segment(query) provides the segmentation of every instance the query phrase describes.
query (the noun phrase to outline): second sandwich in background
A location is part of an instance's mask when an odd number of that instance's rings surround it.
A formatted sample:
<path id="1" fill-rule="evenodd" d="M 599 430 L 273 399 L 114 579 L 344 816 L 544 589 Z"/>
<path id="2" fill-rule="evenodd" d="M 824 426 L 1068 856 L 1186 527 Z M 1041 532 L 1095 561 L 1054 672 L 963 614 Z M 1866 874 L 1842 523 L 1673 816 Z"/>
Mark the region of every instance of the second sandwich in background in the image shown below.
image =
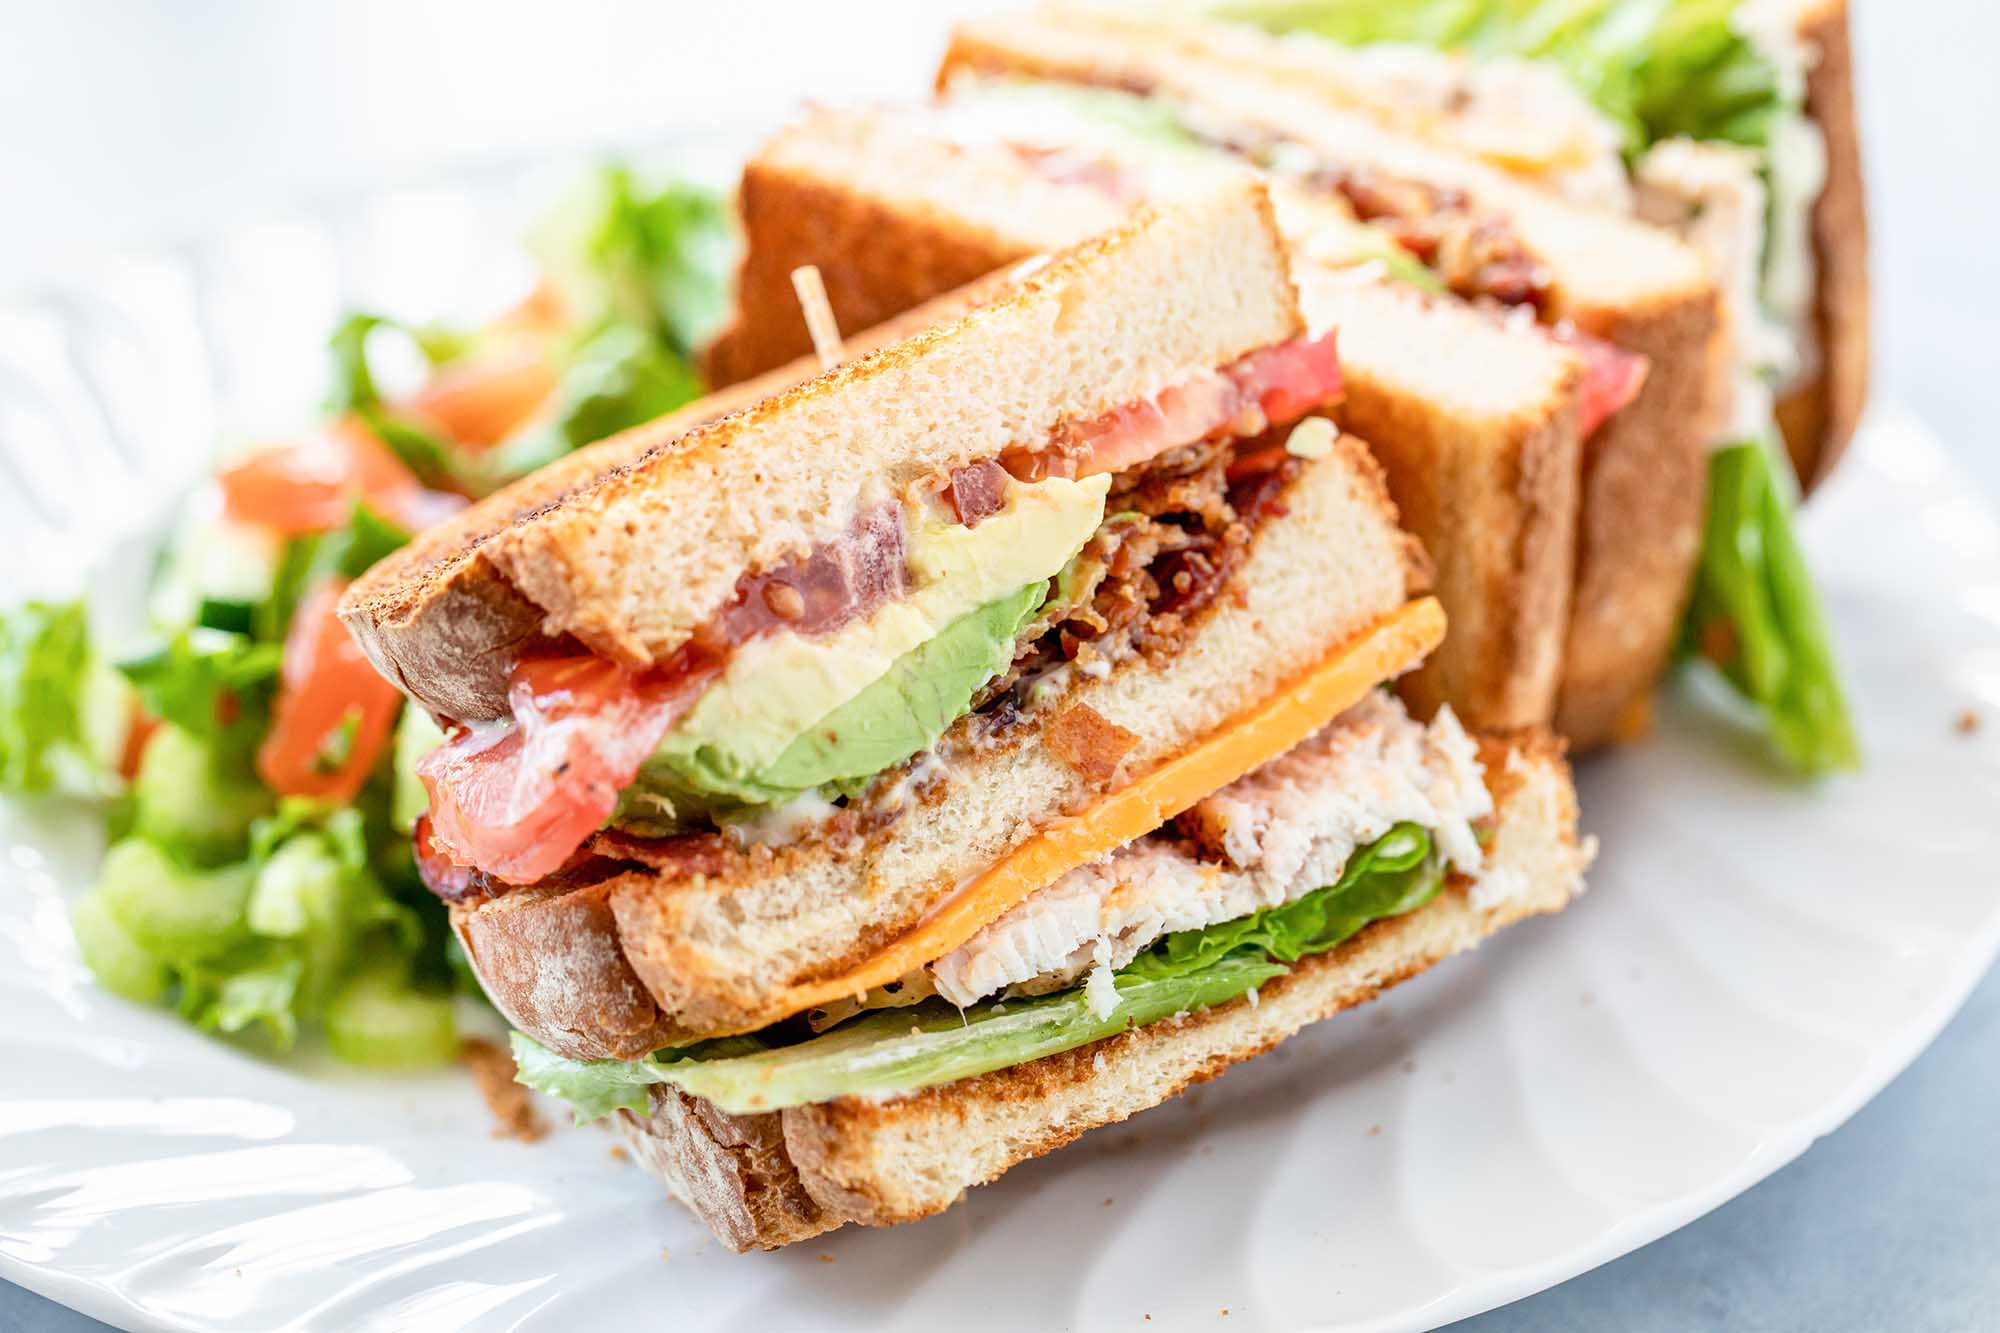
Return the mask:
<path id="1" fill-rule="evenodd" d="M 736 323 L 711 349 L 710 368 L 725 380 L 797 352 L 804 334 L 785 276 L 798 264 L 818 264 L 843 324 L 864 325 L 983 270 L 1101 228 L 1140 198 L 1160 198 L 1230 167 L 1261 169 L 1297 248 L 1304 299 L 1348 327 L 1383 330 L 1350 350 L 1343 420 L 1376 448 L 1407 518 L 1432 551 L 1457 635 L 1408 691 L 1420 708 L 1442 700 L 1493 726 L 1553 719 L 1574 742 L 1591 745 L 1632 733 L 1675 644 L 1703 536 L 1707 443 L 1723 401 L 1718 292 L 1700 255 L 1654 229 L 1538 190 L 1476 160 L 1397 133 L 1298 87 L 1247 77 L 1241 55 L 1215 61 L 1133 35 L 1145 27 L 1047 15 L 962 29 L 945 64 L 948 94 L 938 107 L 813 114 L 774 139 L 747 167 L 741 200 L 748 242 Z M 1786 747 L 1807 768 L 1852 751 L 1813 620 L 1790 661 L 1799 690 L 1745 686 L 1768 709 L 1780 741 L 1813 734 L 1825 743 Z M 1708 546 L 1738 550 L 1711 522 Z"/>

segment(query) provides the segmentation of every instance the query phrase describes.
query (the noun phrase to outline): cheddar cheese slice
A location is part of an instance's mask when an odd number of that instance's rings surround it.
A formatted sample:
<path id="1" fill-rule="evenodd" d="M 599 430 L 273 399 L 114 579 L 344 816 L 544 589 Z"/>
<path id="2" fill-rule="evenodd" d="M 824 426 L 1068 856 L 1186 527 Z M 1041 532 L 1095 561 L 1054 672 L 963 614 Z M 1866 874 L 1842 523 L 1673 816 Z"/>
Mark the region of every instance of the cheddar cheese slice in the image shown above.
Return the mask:
<path id="1" fill-rule="evenodd" d="M 1446 623 L 1441 604 L 1427 596 L 1407 604 L 1350 641 L 1265 702 L 1242 713 L 1203 740 L 1134 781 L 1028 839 L 864 963 L 839 976 L 795 985 L 773 997 L 763 1021 L 773 1021 L 892 982 L 945 955 L 1036 891 L 1072 870 L 1160 827 L 1207 796 L 1295 746 L 1380 685 L 1417 665 L 1442 640 Z"/>

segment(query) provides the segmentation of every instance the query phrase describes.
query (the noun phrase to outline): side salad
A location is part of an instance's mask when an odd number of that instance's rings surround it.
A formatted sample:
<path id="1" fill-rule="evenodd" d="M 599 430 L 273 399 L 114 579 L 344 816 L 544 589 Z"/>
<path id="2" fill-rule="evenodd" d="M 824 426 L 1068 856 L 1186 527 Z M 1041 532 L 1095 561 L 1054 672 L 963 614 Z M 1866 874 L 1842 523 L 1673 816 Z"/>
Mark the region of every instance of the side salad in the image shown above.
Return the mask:
<path id="1" fill-rule="evenodd" d="M 374 672 L 333 613 L 344 585 L 428 524 L 570 450 L 672 410 L 703 392 L 692 351 L 722 314 L 731 239 L 722 202 L 710 192 L 612 167 L 537 229 L 529 241 L 543 278 L 520 304 L 481 328 L 418 327 L 365 311 L 345 317 L 330 337 L 332 381 L 324 421 L 299 439 L 235 456 L 187 500 L 155 570 L 145 642 L 115 654 L 93 638 L 85 602 L 35 603 L 0 612 L 0 794 L 57 796 L 102 802 L 111 842 L 96 884 L 76 905 L 72 923 L 83 958 L 110 992 L 171 1007 L 196 1026 L 281 1052 L 313 1032 L 341 1059 L 370 1066 L 424 1066 L 456 1055 L 453 990 L 470 988 L 439 902 L 417 879 L 408 834 L 426 799 L 411 767 L 439 738 L 433 723 Z M 389 341 L 402 340 L 426 371 L 410 391 L 391 391 L 377 374 Z"/>

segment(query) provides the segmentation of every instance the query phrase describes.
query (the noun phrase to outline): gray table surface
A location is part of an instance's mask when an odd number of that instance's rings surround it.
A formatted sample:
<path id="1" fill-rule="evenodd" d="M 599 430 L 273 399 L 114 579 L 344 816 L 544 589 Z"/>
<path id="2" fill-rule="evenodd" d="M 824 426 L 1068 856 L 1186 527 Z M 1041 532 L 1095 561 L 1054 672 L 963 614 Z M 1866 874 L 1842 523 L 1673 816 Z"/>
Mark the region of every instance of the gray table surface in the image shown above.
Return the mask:
<path id="1" fill-rule="evenodd" d="M 634 139 L 698 122 L 724 83 L 730 100 L 908 92 L 889 72 L 919 70 L 950 14 L 985 0 L 878 0 L 880 23 L 852 24 L 836 7 L 775 0 L 693 8 L 613 0 L 504 24 L 477 0 L 349 0 L 336 7 L 221 0 L 195 8 L 116 0 L 74 0 L 61 5 L 9 5 L 0 50 L 0 123 L 35 128 L 0 135 L 0 180 L 31 207 L 0 209 L 0 288 L 41 275 L 101 246 L 195 227 L 270 199 L 391 172 L 407 175 L 481 154 L 494 142 L 552 149 Z M 1850 1122 L 1763 1184 L 1668 1238 L 1551 1290 L 1459 1325 L 1474 1330 L 1950 1330 L 2000 1327 L 2000 973 L 1993 975 L 1926 1054 Z M 1999 6 L 1984 0 L 1930 0 L 1917 6 L 1854 0 L 1875 251 L 1877 390 L 1921 411 L 1991 496 L 2000 493 L 2000 451 L 1992 447 L 1994 388 L 2000 377 L 2000 252 L 1988 235 L 2000 201 L 1991 145 L 2000 137 Z M 101 1324 L 0 1282 L 0 1332 L 101 1328 Z M 449 80 L 433 77 L 436 52 L 412 41 L 350 40 L 419 31 L 476 36 Z M 393 97 L 399 111 L 392 135 L 370 116 Z M 754 47 L 760 58 L 746 65 L 728 54 Z"/>

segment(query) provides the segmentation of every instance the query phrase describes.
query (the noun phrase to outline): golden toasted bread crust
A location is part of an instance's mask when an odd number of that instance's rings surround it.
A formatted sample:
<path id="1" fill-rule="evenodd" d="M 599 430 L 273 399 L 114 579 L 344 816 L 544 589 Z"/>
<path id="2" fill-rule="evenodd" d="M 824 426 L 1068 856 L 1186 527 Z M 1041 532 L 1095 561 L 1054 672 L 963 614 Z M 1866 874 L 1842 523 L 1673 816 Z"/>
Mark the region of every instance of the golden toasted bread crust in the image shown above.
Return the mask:
<path id="1" fill-rule="evenodd" d="M 1809 490 L 1828 475 L 1849 443 L 1867 402 L 1870 367 L 1870 303 L 1868 222 L 1855 99 L 1852 43 L 1845 0 L 1830 0 L 1805 17 L 1800 36 L 1816 57 L 1807 74 L 1807 111 L 1820 128 L 1826 147 L 1827 179 L 1813 210 L 1813 243 L 1818 275 L 1814 315 L 1820 347 L 1820 370 L 1780 401 L 1778 414 L 1789 451 L 1802 484 Z"/>
<path id="2" fill-rule="evenodd" d="M 1435 588 L 1453 625 L 1445 645 L 1398 683 L 1399 694 L 1423 717 L 1447 703 L 1474 729 L 1507 730 L 1551 722 L 1563 665 L 1575 571 L 1582 445 L 1576 427 L 1578 371 L 1573 365 L 1551 397 L 1504 420 L 1471 419 L 1443 404 L 1422 401 L 1374 378 L 1365 366 L 1347 373 L 1347 395 L 1338 412 L 1342 425 L 1370 443 L 1407 527 L 1423 541 L 1435 565 Z"/>
<path id="3" fill-rule="evenodd" d="M 813 351 L 790 276 L 801 264 L 817 265 L 841 334 L 877 329 L 923 303 L 965 286 L 1025 257 L 1001 237 L 978 233 L 943 219 L 918 216 L 754 158 L 745 167 L 738 199 L 745 247 L 738 278 L 736 311 L 731 322 L 704 352 L 703 365 L 710 383 L 722 387 L 762 374 Z"/>
<path id="4" fill-rule="evenodd" d="M 719 1111 L 710 1103 L 670 1089 L 659 1089 L 643 1122 L 622 1110 L 619 1115 L 635 1123 L 625 1136 L 636 1159 L 680 1200 L 710 1222 L 720 1240 L 732 1250 L 769 1249 L 817 1235 L 841 1224 L 841 1219 L 823 1210 L 807 1191 L 786 1155 L 782 1117 L 778 1114 L 732 1116 Z"/>
<path id="5" fill-rule="evenodd" d="M 1650 373 L 1638 398 L 1597 430 L 1585 444 L 1574 598 L 1556 719 L 1557 729 L 1578 749 L 1621 740 L 1620 722 L 1645 700 L 1667 665 L 1699 549 L 1706 488 L 1707 444 L 1726 369 L 1713 354 L 1720 315 L 1717 294 L 1712 289 L 1656 309 L 1632 312 L 1586 330 L 1650 358 Z"/>
<path id="6" fill-rule="evenodd" d="M 883 1103 L 853 1098 L 740 1119 L 766 1144 L 772 1118 L 782 1123 L 783 1157 L 723 1154 L 681 1128 L 672 1115 L 684 1100 L 675 1090 L 655 1090 L 649 1117 L 621 1113 L 625 1134 L 648 1162 L 670 1150 L 650 1141 L 668 1137 L 673 1152 L 700 1156 L 715 1187 L 695 1194 L 668 1183 L 733 1249 L 774 1248 L 844 1222 L 881 1226 L 919 1219 L 951 1206 L 967 1187 L 991 1180 L 1015 1164 L 1066 1145 L 1086 1131 L 1159 1103 L 1273 1047 L 1305 1025 L 1361 1003 L 1526 916 L 1560 910 L 1577 891 L 1588 854 L 1577 842 L 1575 804 L 1560 743 L 1542 731 L 1482 740 L 1481 752 L 1498 807 L 1494 855 L 1535 878 L 1525 893 L 1482 908 L 1473 908 L 1461 879 L 1419 912 L 1372 925 L 1334 951 L 1305 961 L 1244 999 L 1016 1067 L 970 1078 Z M 760 1229 L 737 1201 L 740 1196 L 797 1193 L 813 1201 L 809 1218 Z"/>

